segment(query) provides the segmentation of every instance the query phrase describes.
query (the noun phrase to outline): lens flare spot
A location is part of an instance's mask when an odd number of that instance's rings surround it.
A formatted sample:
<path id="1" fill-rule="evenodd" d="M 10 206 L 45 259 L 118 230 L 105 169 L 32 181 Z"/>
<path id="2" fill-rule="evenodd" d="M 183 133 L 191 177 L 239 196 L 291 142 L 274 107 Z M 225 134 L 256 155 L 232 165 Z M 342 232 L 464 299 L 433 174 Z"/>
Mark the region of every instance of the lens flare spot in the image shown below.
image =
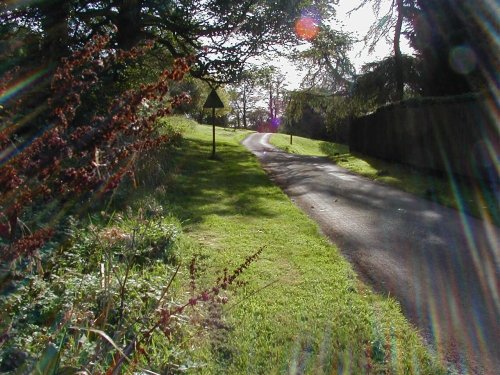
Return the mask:
<path id="1" fill-rule="evenodd" d="M 452 69 L 457 73 L 465 75 L 470 73 L 476 68 L 477 62 L 477 58 L 473 50 L 469 46 L 461 45 L 453 48 L 450 53 L 449 58 L 449 62 Z"/>
<path id="2" fill-rule="evenodd" d="M 310 41 L 316 37 L 319 31 L 318 23 L 313 17 L 305 16 L 298 19 L 295 24 L 295 31 L 297 36 L 302 39 Z"/>
<path id="3" fill-rule="evenodd" d="M 279 128 L 281 124 L 281 118 L 272 118 L 270 121 L 270 127 L 272 131 L 276 132 Z"/>

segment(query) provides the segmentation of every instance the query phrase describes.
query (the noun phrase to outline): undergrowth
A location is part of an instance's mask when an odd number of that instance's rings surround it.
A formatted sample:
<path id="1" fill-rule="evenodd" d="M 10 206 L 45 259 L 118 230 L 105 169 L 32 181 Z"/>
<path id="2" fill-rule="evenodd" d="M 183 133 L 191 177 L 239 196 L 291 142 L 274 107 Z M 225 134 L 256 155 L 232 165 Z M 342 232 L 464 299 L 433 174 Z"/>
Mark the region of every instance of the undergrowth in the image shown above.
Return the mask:
<path id="1" fill-rule="evenodd" d="M 234 260 L 210 275 L 208 283 L 200 286 L 197 281 L 203 271 L 198 267 L 195 256 L 190 259 L 181 256 L 185 241 L 181 222 L 155 199 L 154 192 L 161 192 L 176 168 L 172 158 L 175 144 L 168 147 L 150 152 L 141 159 L 134 174 L 135 179 L 117 190 L 100 212 L 97 206 L 87 218 L 66 217 L 58 226 L 58 232 L 53 241 L 46 243 L 35 260 L 26 260 L 22 273 L 17 273 L 15 268 L 2 268 L 0 302 L 0 373 L 66 374 L 71 373 L 102 374 L 142 372 L 147 373 L 181 373 L 203 367 L 203 363 L 194 360 L 192 353 L 201 337 L 222 326 L 221 308 L 228 300 L 227 293 L 238 287 L 241 274 L 255 261 L 262 251 L 258 249 L 238 259 Z M 188 121 L 176 118 L 162 121 L 164 134 L 178 133 L 194 126 Z"/>
<path id="2" fill-rule="evenodd" d="M 118 190 L 105 208 L 95 210 L 87 219 L 66 219 L 64 242 L 46 244 L 41 253 L 43 262 L 32 262 L 29 275 L 20 282 L 14 274 L 3 274 L 0 300 L 0 371 L 10 373 L 68 374 L 73 373 L 92 374 L 145 373 L 178 374 L 439 374 L 444 372 L 427 351 L 417 333 L 404 318 L 397 302 L 374 294 L 361 284 L 353 271 L 334 246 L 321 236 L 315 224 L 296 208 L 280 190 L 272 184 L 254 157 L 238 144 L 249 132 L 217 129 L 217 159 L 211 159 L 211 128 L 187 122 L 183 140 L 169 148 L 148 153 L 137 166 L 134 180 Z"/>

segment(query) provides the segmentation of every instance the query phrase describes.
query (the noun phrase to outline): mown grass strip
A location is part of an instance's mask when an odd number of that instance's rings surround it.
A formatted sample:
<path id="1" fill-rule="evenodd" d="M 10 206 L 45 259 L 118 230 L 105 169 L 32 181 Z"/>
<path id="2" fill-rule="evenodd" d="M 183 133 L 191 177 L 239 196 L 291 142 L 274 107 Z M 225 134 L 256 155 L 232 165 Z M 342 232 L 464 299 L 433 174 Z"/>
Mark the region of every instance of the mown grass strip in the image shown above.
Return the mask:
<path id="1" fill-rule="evenodd" d="M 391 163 L 364 155 L 358 154 L 351 154 L 347 145 L 315 140 L 294 136 L 292 145 L 290 145 L 290 136 L 283 134 L 273 134 L 270 139 L 271 144 L 289 153 L 327 157 L 340 166 L 352 172 L 382 183 L 391 185 L 400 189 L 436 202 L 446 206 L 461 210 L 474 216 L 486 219 L 500 225 L 500 212 L 494 192 L 484 184 L 473 184 L 455 177 L 447 178 L 429 174 L 402 164 Z"/>
<path id="2" fill-rule="evenodd" d="M 203 364 L 201 374 L 280 374 L 385 373 L 406 373 L 437 374 L 443 372 L 429 354 L 415 330 L 408 323 L 394 300 L 373 294 L 358 281 L 354 272 L 335 247 L 319 234 L 317 226 L 291 203 L 281 190 L 272 184 L 254 156 L 238 143 L 249 133 L 242 131 L 216 129 L 218 160 L 210 160 L 211 142 L 211 127 L 199 125 L 187 132 L 183 149 L 176 157 L 177 174 L 157 199 L 184 223 L 185 236 L 179 246 L 184 263 L 195 256 L 202 275 L 198 281 L 202 287 L 211 286 L 220 270 L 226 268 L 232 269 L 261 247 L 265 247 L 263 255 L 242 275 L 246 283 L 233 292 L 228 303 L 221 311 L 208 313 L 209 318 L 219 321 L 218 327 L 201 336 L 193 348 L 193 361 Z"/>

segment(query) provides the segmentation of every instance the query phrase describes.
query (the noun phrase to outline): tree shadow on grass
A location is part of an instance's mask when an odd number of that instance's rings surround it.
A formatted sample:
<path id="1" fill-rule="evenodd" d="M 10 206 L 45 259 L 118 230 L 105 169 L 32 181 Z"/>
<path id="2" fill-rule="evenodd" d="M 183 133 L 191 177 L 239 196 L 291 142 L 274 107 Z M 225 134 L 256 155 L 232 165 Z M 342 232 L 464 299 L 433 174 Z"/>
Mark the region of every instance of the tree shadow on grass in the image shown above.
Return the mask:
<path id="1" fill-rule="evenodd" d="M 346 145 L 336 143 L 326 142 L 320 142 L 320 150 L 324 153 L 330 158 L 334 158 L 349 154 L 349 147 Z"/>
<path id="2" fill-rule="evenodd" d="M 167 205 L 171 205 L 181 220 L 187 220 L 191 223 L 201 222 L 206 215 L 221 215 L 228 216 L 239 215 L 257 217 L 271 217 L 275 215 L 272 208 L 267 205 L 266 198 L 278 191 L 270 181 L 255 159 L 249 152 L 242 150 L 242 146 L 223 143 L 217 143 L 217 159 L 210 158 L 212 144 L 208 141 L 186 139 L 184 143 L 183 150 L 178 157 L 179 172 L 175 178 L 172 185 L 167 187 L 167 193 L 162 199 Z"/>
<path id="3" fill-rule="evenodd" d="M 353 156 L 364 161 L 377 171 L 377 177 L 382 182 L 386 182 L 389 178 L 392 185 L 427 199 L 458 210 L 467 214 L 480 218 L 488 218 L 499 227 L 500 224 L 500 212 L 495 193 L 493 188 L 483 181 L 468 179 L 457 175 L 435 172 L 416 168 L 405 164 L 393 163 L 367 156 L 362 154 L 354 153 Z"/>

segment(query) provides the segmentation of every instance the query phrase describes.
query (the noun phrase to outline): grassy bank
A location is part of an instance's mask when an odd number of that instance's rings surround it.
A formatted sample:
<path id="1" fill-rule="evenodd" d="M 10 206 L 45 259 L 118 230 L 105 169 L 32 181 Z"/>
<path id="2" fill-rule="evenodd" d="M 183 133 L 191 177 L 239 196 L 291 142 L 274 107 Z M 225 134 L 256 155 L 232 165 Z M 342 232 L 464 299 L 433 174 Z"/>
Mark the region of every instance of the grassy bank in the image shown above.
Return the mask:
<path id="1" fill-rule="evenodd" d="M 290 145 L 290 136 L 283 134 L 274 134 L 270 139 L 270 143 L 281 149 L 291 153 L 306 155 L 324 156 L 329 158 L 340 166 L 358 174 L 379 182 L 391 185 L 408 192 L 437 202 L 443 205 L 454 208 L 491 221 L 500 226 L 500 213 L 496 199 L 490 189 L 480 185 L 473 186 L 469 183 L 454 178 L 450 179 L 429 174 L 404 165 L 391 163 L 364 155 L 350 153 L 348 146 L 329 142 L 313 140 L 294 136 L 292 145 Z"/>
<path id="2" fill-rule="evenodd" d="M 235 267 L 259 248 L 265 247 L 260 257 L 243 275 L 245 283 L 229 294 L 229 303 L 219 312 L 225 325 L 198 339 L 192 361 L 203 364 L 203 374 L 260 374 L 297 373 L 320 374 L 343 373 L 422 373 L 435 374 L 441 371 L 430 358 L 417 335 L 402 315 L 396 302 L 373 294 L 360 284 L 350 266 L 333 246 L 320 235 L 315 224 L 297 209 L 281 191 L 271 183 L 252 155 L 239 144 L 247 132 L 217 129 L 218 160 L 209 160 L 211 145 L 211 127 L 198 126 L 186 134 L 182 153 L 178 155 L 178 173 L 163 195 L 156 197 L 165 206 L 169 206 L 184 224 L 185 235 L 181 255 L 185 263 L 195 255 L 203 272 L 199 282 L 204 285 L 212 285 L 218 270 Z"/>
<path id="3" fill-rule="evenodd" d="M 249 133 L 217 128 L 217 159 L 211 160 L 211 127 L 198 125 L 186 119 L 172 118 L 163 123 L 168 132 L 180 130 L 186 133 L 181 143 L 143 156 L 132 180 L 114 194 L 107 210 L 92 212 L 87 220 L 67 219 L 67 239 L 60 245 L 47 245 L 42 254 L 44 269 L 34 269 L 17 288 L 12 280 L 9 292 L 0 294 L 0 329 L 9 336 L 0 348 L 0 372 L 57 374 L 68 373 L 111 373 L 121 366 L 122 373 L 146 373 L 144 369 L 163 374 L 383 374 L 438 374 L 443 372 L 423 345 L 417 333 L 408 323 L 394 300 L 375 295 L 358 281 L 354 272 L 335 247 L 319 234 L 317 226 L 294 206 L 278 187 L 272 184 L 254 157 L 238 143 Z M 226 282 L 236 268 L 237 279 Z M 249 260 L 245 259 L 261 250 L 260 254 Z"/>

